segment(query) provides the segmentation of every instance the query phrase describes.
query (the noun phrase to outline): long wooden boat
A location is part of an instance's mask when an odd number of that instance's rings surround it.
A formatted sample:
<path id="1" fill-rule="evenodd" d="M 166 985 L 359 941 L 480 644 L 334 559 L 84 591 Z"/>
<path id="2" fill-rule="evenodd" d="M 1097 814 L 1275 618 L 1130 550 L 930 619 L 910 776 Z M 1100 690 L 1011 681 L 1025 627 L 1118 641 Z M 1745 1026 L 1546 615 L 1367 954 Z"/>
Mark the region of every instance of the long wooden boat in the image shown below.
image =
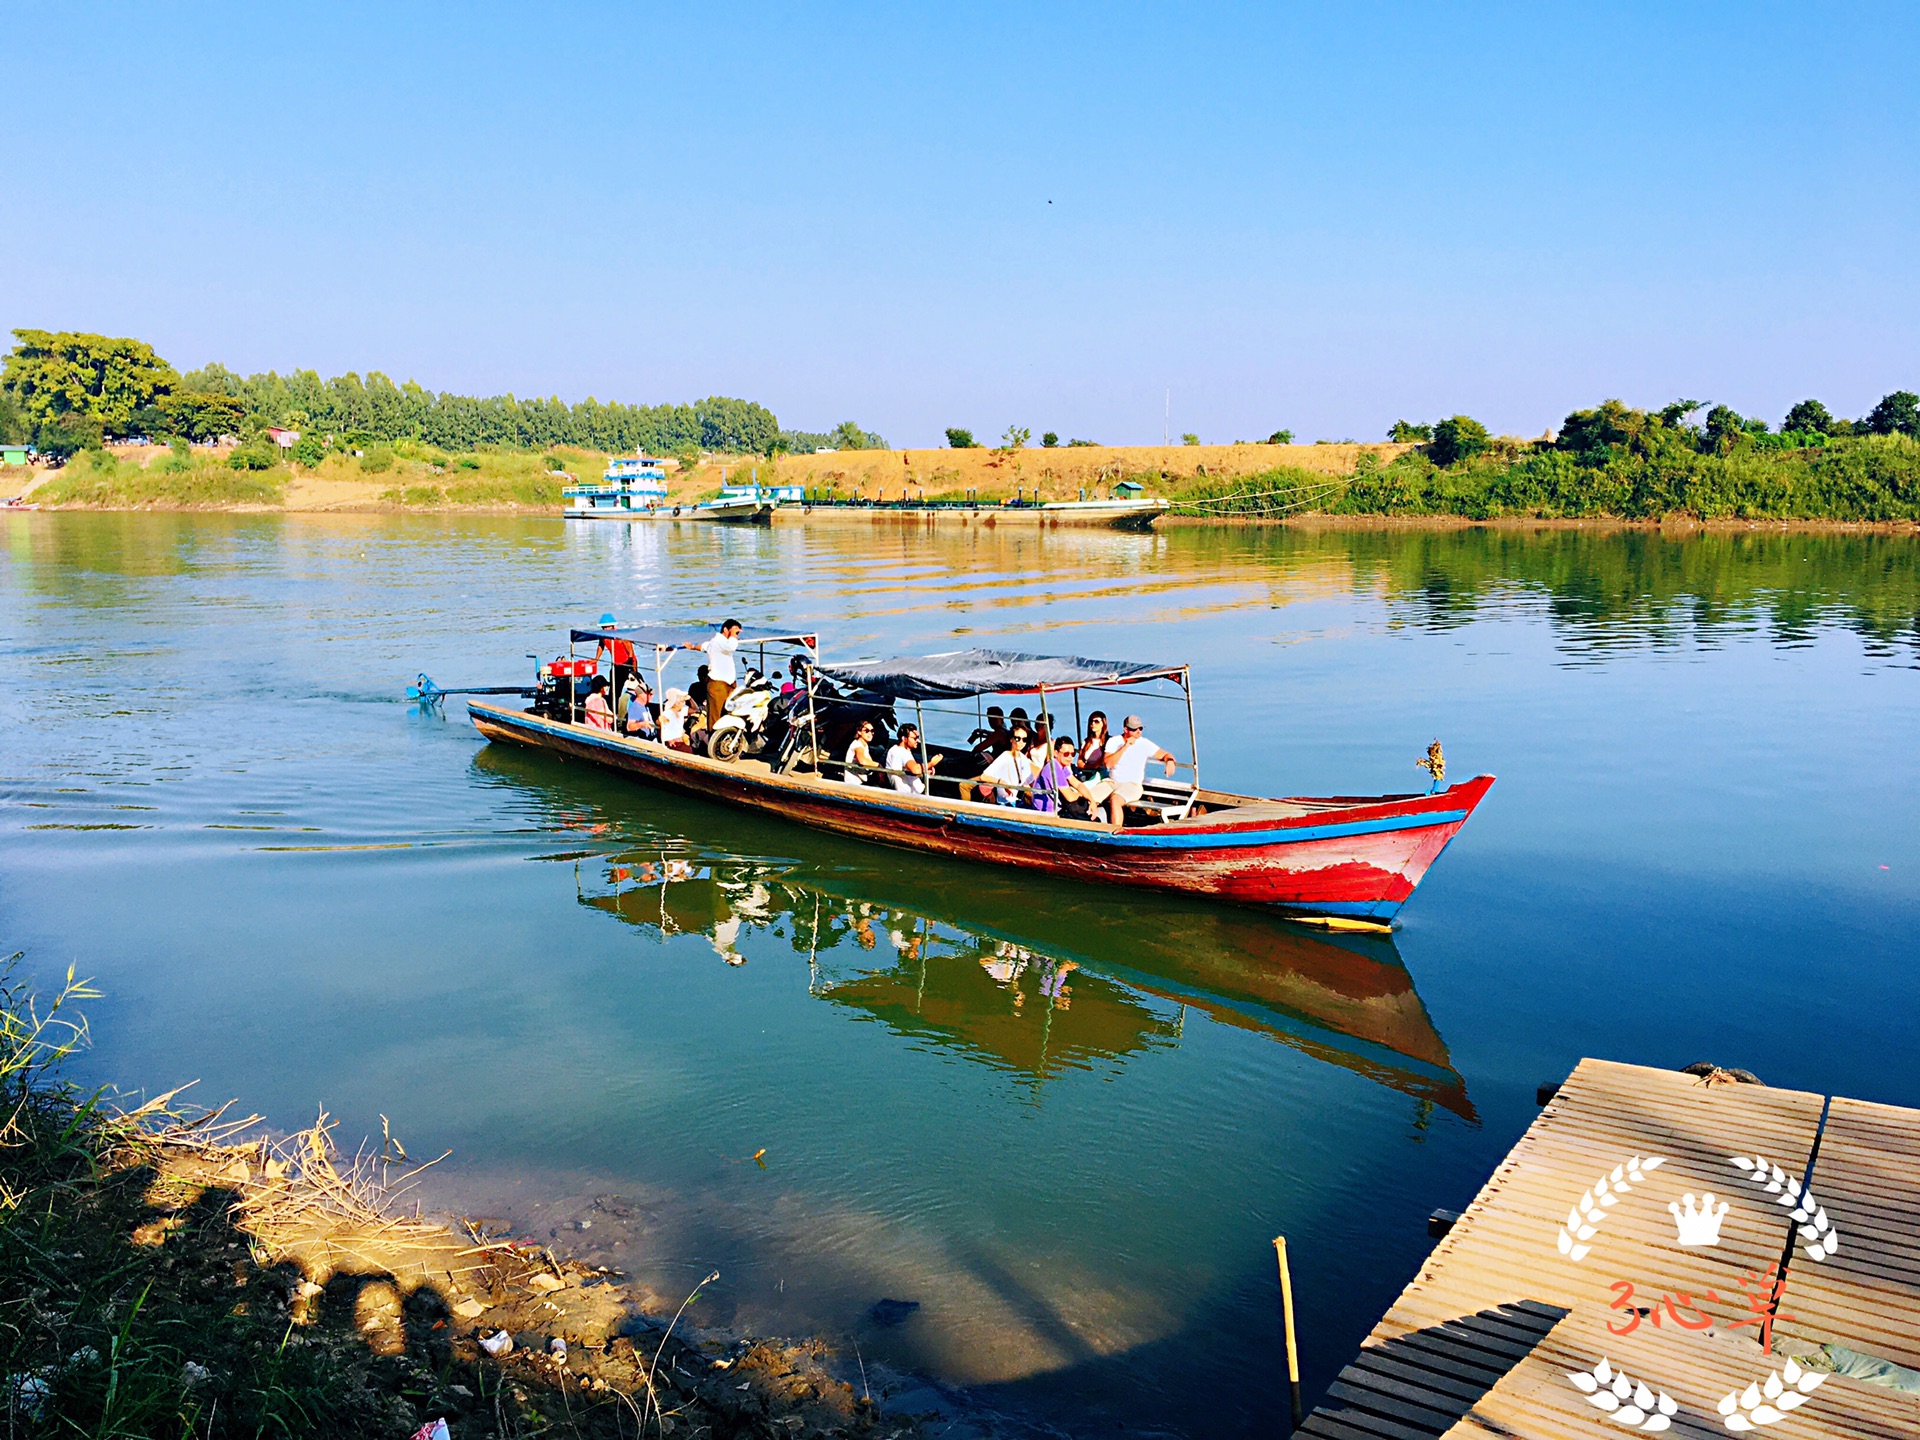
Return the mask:
<path id="1" fill-rule="evenodd" d="M 1181 798 L 1155 822 L 1120 827 L 943 794 L 911 794 L 859 785 L 813 770 L 781 770 L 758 758 L 723 760 L 500 704 L 470 699 L 469 716 L 485 738 L 548 749 L 675 790 L 776 815 L 800 824 L 879 843 L 1120 886 L 1190 894 L 1255 905 L 1322 922 L 1387 927 L 1494 782 L 1486 775 L 1425 794 L 1265 798 L 1199 788 L 1197 767 Z M 880 704 L 943 698 L 1038 694 L 1041 708 L 1072 691 L 1131 690 L 1152 681 L 1177 682 L 1193 734 L 1189 668 L 974 650 L 951 655 L 845 665 L 812 664 L 808 670 L 809 697 L 822 681 L 844 685 Z M 572 631 L 574 641 L 620 639 L 620 629 Z M 673 649 L 648 630 L 659 655 Z"/>
<path id="2" fill-rule="evenodd" d="M 638 826 L 612 824 L 602 802 L 585 801 L 565 773 L 516 747 L 492 747 L 475 763 L 488 777 L 534 802 L 542 823 L 566 830 L 619 833 L 622 848 L 573 857 L 576 902 L 660 940 L 684 932 L 718 938 L 741 927 L 782 932 L 819 959 L 812 994 L 865 1011 L 891 1027 L 1043 1079 L 1051 1064 L 1125 1058 L 1143 1033 L 1151 1044 L 1167 1039 L 1164 1024 L 1140 1007 L 1143 996 L 1202 1011 L 1218 1023 L 1261 1036 L 1474 1121 L 1476 1110 L 1390 934 L 1320 934 L 1255 909 L 1172 897 L 1134 897 L 1106 887 L 1066 886 L 1012 872 L 955 874 L 946 866 L 893 863 L 885 852 L 825 838 L 803 865 L 794 863 L 778 825 L 683 797 L 662 795 Z M 977 989 L 984 956 L 1009 947 L 1033 961 L 1034 976 L 1048 961 L 1078 965 L 1071 1008 L 1009 1006 L 1005 991 Z M 854 947 L 850 966 L 828 961 L 838 939 L 857 923 L 908 934 L 913 947 L 880 970 L 885 954 Z"/>
<path id="3" fill-rule="evenodd" d="M 839 499 L 828 501 L 814 500 L 782 505 L 773 515 L 777 524 L 859 521 L 877 525 L 905 522 L 1051 529 L 1066 526 L 1104 527 L 1146 531 L 1170 508 L 1166 499 L 1131 498 L 1064 501 L 989 502 L 971 501 L 923 502 Z"/>

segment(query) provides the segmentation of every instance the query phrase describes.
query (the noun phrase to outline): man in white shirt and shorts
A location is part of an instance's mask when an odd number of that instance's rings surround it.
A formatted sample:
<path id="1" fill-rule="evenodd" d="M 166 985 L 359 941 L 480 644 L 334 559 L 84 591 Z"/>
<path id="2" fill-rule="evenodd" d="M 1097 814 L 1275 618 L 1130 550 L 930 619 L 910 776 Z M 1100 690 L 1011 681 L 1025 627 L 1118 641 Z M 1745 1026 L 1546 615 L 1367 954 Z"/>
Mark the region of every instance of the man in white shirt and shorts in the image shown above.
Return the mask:
<path id="1" fill-rule="evenodd" d="M 1124 718 L 1122 735 L 1108 741 L 1105 753 L 1106 763 L 1113 787 L 1115 824 L 1118 829 L 1125 805 L 1138 804 L 1142 797 L 1147 763 L 1151 761 L 1164 761 L 1166 776 L 1171 777 L 1175 774 L 1176 757 L 1145 737 L 1141 717 L 1129 714 Z"/>

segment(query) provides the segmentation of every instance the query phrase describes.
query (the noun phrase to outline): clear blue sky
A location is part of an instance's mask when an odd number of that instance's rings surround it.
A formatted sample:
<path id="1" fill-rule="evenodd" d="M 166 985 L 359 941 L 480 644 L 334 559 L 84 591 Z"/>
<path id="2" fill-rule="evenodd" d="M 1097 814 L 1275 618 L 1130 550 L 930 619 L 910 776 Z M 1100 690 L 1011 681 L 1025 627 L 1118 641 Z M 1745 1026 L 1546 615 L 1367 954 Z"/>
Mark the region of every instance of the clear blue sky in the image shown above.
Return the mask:
<path id="1" fill-rule="evenodd" d="M 900 445 L 933 445 L 948 424 L 996 437 L 1009 422 L 1117 443 L 1157 441 L 1168 387 L 1175 434 L 1378 438 L 1392 420 L 1469 412 L 1501 431 L 1536 433 L 1599 398 L 1719 400 L 1773 421 L 1808 394 L 1854 416 L 1891 388 L 1919 388 L 1920 8 L 1786 4 L 1070 6 L 49 5 L 8 0 L 0 9 L 6 116 L 0 154 L 0 323 L 139 335 L 180 366 L 379 370 L 444 390 L 659 402 L 726 393 L 764 401 L 789 425 L 817 429 L 851 417 Z"/>

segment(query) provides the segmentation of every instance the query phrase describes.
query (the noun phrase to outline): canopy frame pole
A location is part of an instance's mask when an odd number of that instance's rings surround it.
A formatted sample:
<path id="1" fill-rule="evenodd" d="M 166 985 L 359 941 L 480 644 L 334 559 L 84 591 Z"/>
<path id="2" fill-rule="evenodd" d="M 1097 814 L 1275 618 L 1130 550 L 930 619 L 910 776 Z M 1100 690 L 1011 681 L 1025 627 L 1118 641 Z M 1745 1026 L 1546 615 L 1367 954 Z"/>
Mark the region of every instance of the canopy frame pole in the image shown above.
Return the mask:
<path id="1" fill-rule="evenodd" d="M 807 675 L 807 684 L 809 719 L 809 736 L 808 747 L 811 752 L 814 779 L 824 778 L 821 763 L 822 745 L 815 699 L 815 683 L 817 675 L 817 665 L 809 665 Z"/>
<path id="2" fill-rule="evenodd" d="M 1197 741 L 1197 732 L 1190 679 L 1190 667 L 1182 667 L 1180 675 L 1181 684 L 1185 695 L 1189 730 L 1193 780 L 1196 798 L 1200 789 Z"/>
<path id="3" fill-rule="evenodd" d="M 1076 741 L 1076 753 L 1080 748 L 1080 738 L 1086 733 L 1081 717 L 1080 690 L 1077 686 L 1073 692 L 1075 719 L 1074 737 Z"/>
<path id="4" fill-rule="evenodd" d="M 932 778 L 928 762 L 928 751 L 927 736 L 922 709 L 922 702 L 916 697 L 915 702 L 915 727 L 920 740 L 921 793 L 931 798 L 932 794 Z"/>

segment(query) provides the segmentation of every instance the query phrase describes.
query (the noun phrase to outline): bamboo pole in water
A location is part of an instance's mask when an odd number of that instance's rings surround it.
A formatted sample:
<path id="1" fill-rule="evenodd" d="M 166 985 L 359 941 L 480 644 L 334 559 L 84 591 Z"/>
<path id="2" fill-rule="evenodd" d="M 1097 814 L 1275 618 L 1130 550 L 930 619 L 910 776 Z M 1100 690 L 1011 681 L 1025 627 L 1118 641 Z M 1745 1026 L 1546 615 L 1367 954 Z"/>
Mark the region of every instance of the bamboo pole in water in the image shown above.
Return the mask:
<path id="1" fill-rule="evenodd" d="M 1273 1242 L 1277 1257 L 1280 1285 L 1288 1377 L 1290 1389 L 1292 1427 L 1297 1431 L 1303 1420 L 1301 1388 L 1299 1377 L 1294 1308 L 1285 1236 L 1278 1236 Z"/>

